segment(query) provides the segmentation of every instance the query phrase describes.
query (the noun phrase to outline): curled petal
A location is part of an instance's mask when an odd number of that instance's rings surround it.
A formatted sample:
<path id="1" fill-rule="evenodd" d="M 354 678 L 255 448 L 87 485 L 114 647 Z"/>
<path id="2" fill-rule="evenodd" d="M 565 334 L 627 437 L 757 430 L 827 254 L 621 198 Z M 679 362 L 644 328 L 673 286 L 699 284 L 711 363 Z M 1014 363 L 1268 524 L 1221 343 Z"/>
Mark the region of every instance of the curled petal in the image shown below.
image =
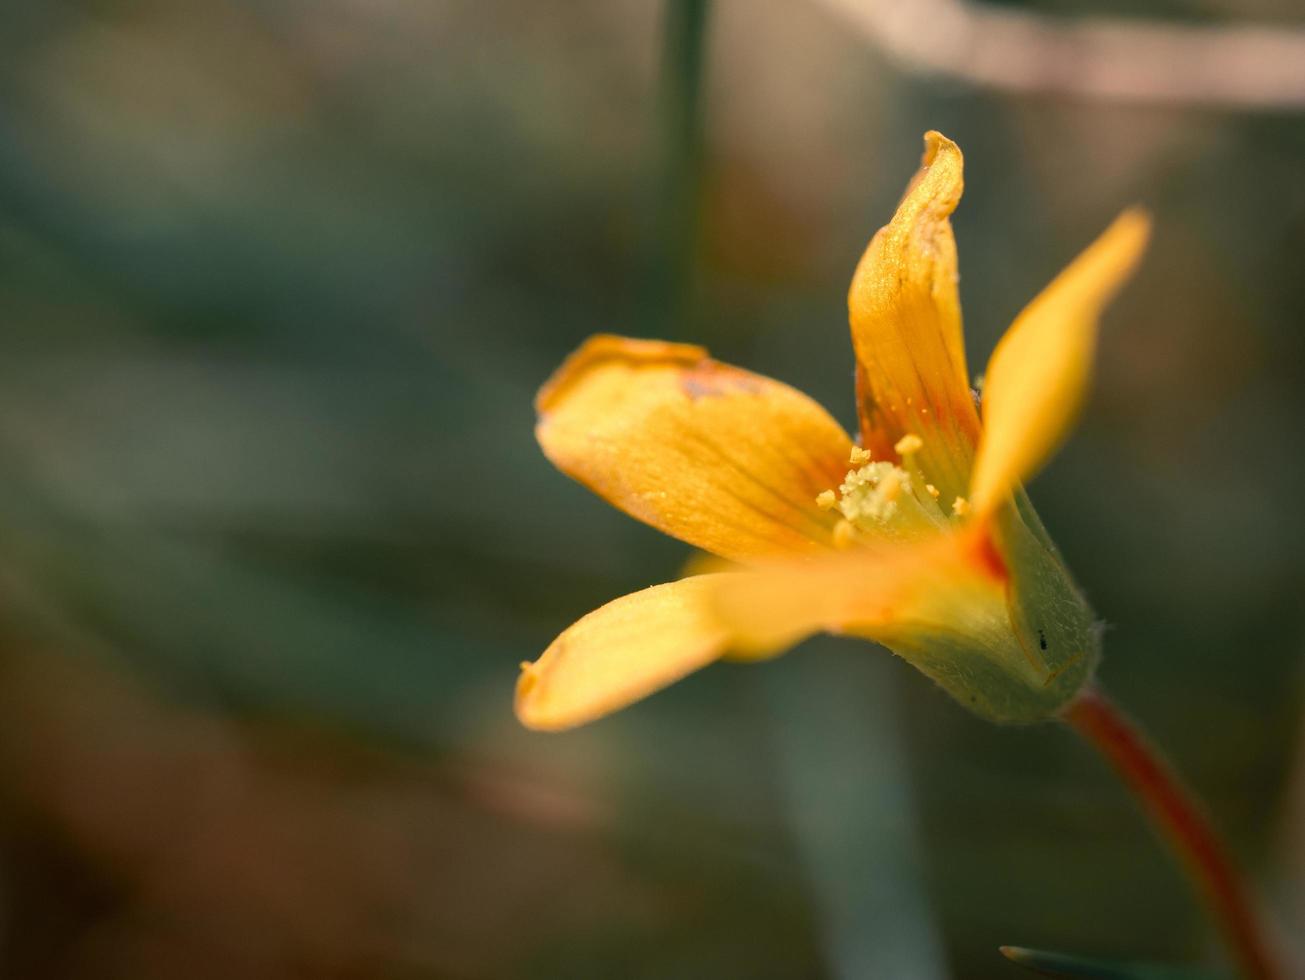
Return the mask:
<path id="1" fill-rule="evenodd" d="M 1150 219 L 1139 210 L 1125 212 L 1019 314 L 994 351 L 985 374 L 983 405 L 983 434 L 973 470 L 970 502 L 977 514 L 987 513 L 1004 501 L 1016 484 L 1032 475 L 1059 446 L 1074 423 L 1088 387 L 1101 311 L 1137 266 L 1149 236 Z"/>
<path id="2" fill-rule="evenodd" d="M 925 438 L 919 461 L 949 495 L 963 493 L 979 426 L 968 383 L 958 294 L 956 248 L 949 220 L 963 189 L 963 163 L 960 148 L 937 132 L 926 133 L 924 158 L 892 221 L 875 235 L 855 271 L 848 298 L 851 330 L 858 363 L 858 392 L 863 444 L 879 458 L 893 458 L 893 446 L 904 434 L 917 433 Z"/>
<path id="3" fill-rule="evenodd" d="M 696 547 L 735 561 L 768 555 L 812 551 L 830 547 L 836 517 L 816 506 L 816 497 L 842 480 L 852 443 L 838 424 L 811 398 L 774 380 L 714 361 L 699 347 L 602 335 L 590 339 L 564 363 L 537 398 L 537 438 L 546 455 L 560 469 L 629 514 Z"/>
<path id="4" fill-rule="evenodd" d="M 657 586 L 616 599 L 579 620 L 559 636 L 533 664 L 525 664 L 517 687 L 515 708 L 519 720 L 529 728 L 552 732 L 580 725 L 627 706 L 717 659 L 727 646 L 728 634 L 705 601 L 721 581 L 737 573 L 719 573 L 697 576 Z"/>

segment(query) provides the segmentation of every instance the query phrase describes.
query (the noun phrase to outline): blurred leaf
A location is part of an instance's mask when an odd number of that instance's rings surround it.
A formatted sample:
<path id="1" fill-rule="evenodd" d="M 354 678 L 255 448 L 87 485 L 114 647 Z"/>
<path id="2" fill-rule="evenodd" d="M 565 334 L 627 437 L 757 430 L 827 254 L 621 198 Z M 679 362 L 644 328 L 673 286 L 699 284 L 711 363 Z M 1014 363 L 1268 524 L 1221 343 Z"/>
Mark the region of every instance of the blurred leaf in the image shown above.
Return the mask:
<path id="1" fill-rule="evenodd" d="M 1032 972 L 1051 977 L 1084 978 L 1091 980 L 1227 980 L 1226 976 L 1196 969 L 1149 964 L 1088 959 L 1068 954 L 1004 945 L 999 951 L 1008 959 Z"/>

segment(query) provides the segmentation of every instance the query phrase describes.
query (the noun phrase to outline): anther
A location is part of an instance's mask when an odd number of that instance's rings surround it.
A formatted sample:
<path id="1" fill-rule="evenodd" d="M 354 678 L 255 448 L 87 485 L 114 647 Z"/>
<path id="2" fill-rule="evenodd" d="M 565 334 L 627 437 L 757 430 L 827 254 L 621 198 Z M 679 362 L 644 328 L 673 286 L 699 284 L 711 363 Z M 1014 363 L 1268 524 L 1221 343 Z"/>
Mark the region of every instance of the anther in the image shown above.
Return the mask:
<path id="1" fill-rule="evenodd" d="M 836 504 L 837 500 L 837 496 L 833 490 L 825 490 L 818 495 L 815 499 L 817 506 L 822 510 L 827 511 L 832 509 Z"/>
<path id="2" fill-rule="evenodd" d="M 969 502 L 963 497 L 957 495 L 952 504 L 952 511 L 955 516 L 963 516 L 969 513 L 970 507 Z"/>
<path id="3" fill-rule="evenodd" d="M 923 445 L 923 441 L 919 436 L 912 433 L 908 433 L 900 438 L 894 446 L 895 451 L 901 456 L 905 456 L 918 451 Z"/>
<path id="4" fill-rule="evenodd" d="M 872 455 L 869 451 L 862 448 L 854 446 L 851 450 L 849 458 L 849 463 L 854 466 L 861 466 L 871 461 Z"/>

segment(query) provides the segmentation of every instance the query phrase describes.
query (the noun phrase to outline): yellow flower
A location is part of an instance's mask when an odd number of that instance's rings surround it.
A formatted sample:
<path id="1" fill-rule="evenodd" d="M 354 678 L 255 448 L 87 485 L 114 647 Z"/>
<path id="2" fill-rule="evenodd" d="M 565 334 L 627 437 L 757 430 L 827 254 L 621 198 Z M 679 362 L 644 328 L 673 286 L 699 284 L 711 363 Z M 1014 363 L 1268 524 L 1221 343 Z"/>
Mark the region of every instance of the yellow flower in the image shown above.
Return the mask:
<path id="1" fill-rule="evenodd" d="M 949 221 L 962 192 L 962 155 L 954 143 L 931 131 L 922 164 L 891 222 L 874 236 L 857 268 L 848 294 L 861 434 L 858 446 L 816 402 L 780 382 L 714 361 L 698 346 L 596 335 L 570 357 L 539 393 L 537 437 L 544 452 L 560 469 L 632 516 L 724 560 L 720 569 L 623 596 L 579 620 L 524 669 L 517 687 L 516 714 L 527 727 L 551 731 L 573 727 L 625 706 L 722 657 L 764 658 L 824 629 L 878 641 L 922 670 L 973 711 L 997 721 L 1024 722 L 1051 717 L 1090 679 L 1099 655 L 1099 629 L 1021 488 L 1071 428 L 1088 383 L 1100 312 L 1137 264 L 1149 234 L 1149 220 L 1139 211 L 1127 211 L 1018 315 L 988 361 L 980 413 L 969 386 L 961 330 L 955 246 Z"/>

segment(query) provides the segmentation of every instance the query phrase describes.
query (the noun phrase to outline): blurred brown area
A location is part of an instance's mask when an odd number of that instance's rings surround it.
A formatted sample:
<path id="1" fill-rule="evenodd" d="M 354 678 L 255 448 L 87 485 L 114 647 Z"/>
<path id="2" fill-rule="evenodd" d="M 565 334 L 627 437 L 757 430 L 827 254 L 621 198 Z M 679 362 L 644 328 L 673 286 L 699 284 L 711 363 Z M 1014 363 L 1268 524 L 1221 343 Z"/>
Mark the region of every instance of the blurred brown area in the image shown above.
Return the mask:
<path id="1" fill-rule="evenodd" d="M 0 11 L 0 893 L 0 972 L 17 977 L 1018 977 L 994 952 L 1001 942 L 1174 963 L 1218 959 L 1211 930 L 1129 799 L 1067 732 L 984 726 L 880 650 L 827 640 L 763 666 L 722 665 L 597 726 L 550 738 L 520 731 L 509 710 L 516 670 L 574 618 L 615 596 L 677 575 L 685 549 L 622 517 L 551 470 L 533 445 L 532 390 L 585 335 L 642 325 L 659 198 L 662 3 L 616 2 L 53 0 Z M 681 318 L 665 331 L 804 388 L 851 424 L 851 364 L 844 303 L 850 269 L 914 171 L 924 130 L 940 128 L 967 152 L 967 194 L 956 217 L 972 373 L 1021 306 L 1126 204 L 1149 206 L 1158 232 L 1143 272 L 1107 317 L 1094 396 L 1076 437 L 1030 491 L 1109 630 L 1103 679 L 1170 749 L 1251 871 L 1285 937 L 1304 934 L 1300 719 L 1305 472 L 1298 447 L 1304 413 L 1305 120 L 1299 114 L 1134 105 L 990 92 L 909 72 L 818 3 L 716 0 L 708 16 L 698 220 Z M 1291 23 L 1290 4 L 1149 0 L 1116 13 L 1192 23 Z M 1058 17 L 1084 12 L 1061 0 L 1000 5 Z"/>
<path id="2" fill-rule="evenodd" d="M 649 937 L 681 927 L 684 915 L 707 915 L 712 887 L 640 880 L 624 868 L 611 817 L 577 787 L 549 780 L 502 759 L 404 760 L 328 733 L 236 721 L 167 704 L 118 676 L 47 656 L 15 658 L 5 672 L 3 774 L 6 790 L 6 861 L 9 878 L 4 966 L 6 975 L 41 977 L 245 976 L 249 977 L 476 976 L 531 972 L 530 959 L 565 936 L 611 930 Z"/>

